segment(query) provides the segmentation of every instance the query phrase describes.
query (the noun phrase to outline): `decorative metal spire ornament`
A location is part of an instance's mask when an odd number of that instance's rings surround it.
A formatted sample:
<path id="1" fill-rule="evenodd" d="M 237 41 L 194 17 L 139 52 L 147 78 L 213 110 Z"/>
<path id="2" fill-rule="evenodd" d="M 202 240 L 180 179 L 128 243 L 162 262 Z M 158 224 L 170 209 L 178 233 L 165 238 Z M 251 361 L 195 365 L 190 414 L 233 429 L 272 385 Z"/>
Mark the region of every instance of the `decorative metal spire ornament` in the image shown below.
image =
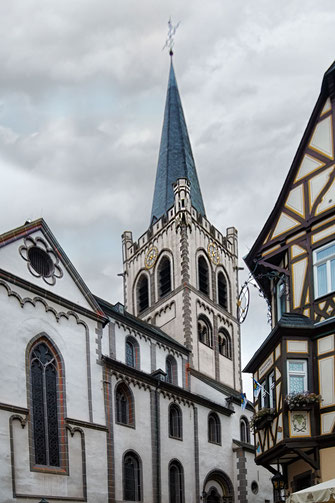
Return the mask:
<path id="1" fill-rule="evenodd" d="M 167 38 L 165 44 L 162 49 L 163 51 L 165 48 L 169 48 L 169 53 L 171 57 L 173 54 L 174 40 L 174 36 L 178 27 L 179 27 L 180 23 L 179 21 L 174 27 L 172 23 L 171 16 L 168 22 L 168 33 Z"/>

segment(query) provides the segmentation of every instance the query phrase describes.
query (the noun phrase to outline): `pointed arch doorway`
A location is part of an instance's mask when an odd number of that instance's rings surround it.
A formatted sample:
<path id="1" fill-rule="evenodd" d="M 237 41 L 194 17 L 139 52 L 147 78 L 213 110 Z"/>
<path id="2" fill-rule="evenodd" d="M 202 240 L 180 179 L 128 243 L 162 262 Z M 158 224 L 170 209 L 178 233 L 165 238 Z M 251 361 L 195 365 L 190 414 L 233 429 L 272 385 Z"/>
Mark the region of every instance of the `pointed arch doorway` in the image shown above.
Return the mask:
<path id="1" fill-rule="evenodd" d="M 209 473 L 206 478 L 204 483 L 202 496 L 205 503 L 234 503 L 234 498 L 233 487 L 232 483 L 230 479 L 222 470 L 216 470 Z"/>

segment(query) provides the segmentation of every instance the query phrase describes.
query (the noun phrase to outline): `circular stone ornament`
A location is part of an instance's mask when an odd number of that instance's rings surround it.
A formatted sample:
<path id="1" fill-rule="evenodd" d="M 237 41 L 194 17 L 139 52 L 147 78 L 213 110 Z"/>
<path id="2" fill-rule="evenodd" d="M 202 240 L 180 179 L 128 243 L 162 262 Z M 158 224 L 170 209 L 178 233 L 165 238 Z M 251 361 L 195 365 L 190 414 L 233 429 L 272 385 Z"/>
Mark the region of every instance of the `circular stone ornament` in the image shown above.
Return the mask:
<path id="1" fill-rule="evenodd" d="M 42 278 L 47 284 L 52 286 L 56 283 L 56 279 L 59 279 L 63 277 L 63 272 L 59 264 L 59 259 L 55 252 L 50 248 L 45 240 L 40 237 L 34 238 L 30 236 L 24 239 L 24 245 L 20 246 L 19 249 L 20 256 L 27 262 L 27 268 L 32 275 L 38 278 Z"/>
<path id="2" fill-rule="evenodd" d="M 148 251 L 145 257 L 145 267 L 147 270 L 152 268 L 154 265 L 157 259 L 158 255 L 158 249 L 156 246 L 152 246 Z"/>
<path id="3" fill-rule="evenodd" d="M 210 259 L 215 265 L 219 265 L 220 261 L 220 257 L 219 250 L 217 244 L 211 241 L 208 245 L 207 251 Z"/>

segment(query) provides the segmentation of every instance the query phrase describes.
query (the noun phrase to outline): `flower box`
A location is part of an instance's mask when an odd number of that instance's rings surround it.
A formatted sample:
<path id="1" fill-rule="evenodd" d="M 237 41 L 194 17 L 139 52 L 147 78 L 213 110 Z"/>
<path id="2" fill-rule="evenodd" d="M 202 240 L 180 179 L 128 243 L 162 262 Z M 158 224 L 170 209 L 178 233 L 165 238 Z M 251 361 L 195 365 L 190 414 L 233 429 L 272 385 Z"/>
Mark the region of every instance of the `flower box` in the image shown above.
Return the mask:
<path id="1" fill-rule="evenodd" d="M 255 431 L 261 430 L 261 429 L 265 428 L 271 424 L 275 416 L 275 410 L 273 409 L 268 408 L 264 408 L 259 411 L 255 413 L 250 423 L 251 428 Z"/>
<path id="2" fill-rule="evenodd" d="M 321 401 L 322 396 L 311 392 L 306 391 L 302 393 L 292 393 L 286 396 L 285 401 L 286 405 L 289 410 L 310 410 L 315 407 L 319 405 Z"/>

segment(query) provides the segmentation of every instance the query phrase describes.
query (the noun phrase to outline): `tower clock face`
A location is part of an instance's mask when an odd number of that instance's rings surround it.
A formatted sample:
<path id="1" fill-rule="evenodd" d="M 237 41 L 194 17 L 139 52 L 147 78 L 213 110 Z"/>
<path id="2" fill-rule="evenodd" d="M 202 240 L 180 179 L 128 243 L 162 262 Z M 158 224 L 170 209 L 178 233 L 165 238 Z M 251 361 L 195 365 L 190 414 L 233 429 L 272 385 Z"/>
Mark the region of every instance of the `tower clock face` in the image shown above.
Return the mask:
<path id="1" fill-rule="evenodd" d="M 158 256 L 158 248 L 154 246 L 152 246 L 148 251 L 145 257 L 145 268 L 148 269 L 152 268 L 154 265 Z"/>
<path id="2" fill-rule="evenodd" d="M 207 252 L 208 250 L 208 255 L 211 261 L 216 265 L 218 265 L 220 262 L 220 258 L 219 251 L 217 246 L 214 242 L 210 242 L 208 245 Z"/>

